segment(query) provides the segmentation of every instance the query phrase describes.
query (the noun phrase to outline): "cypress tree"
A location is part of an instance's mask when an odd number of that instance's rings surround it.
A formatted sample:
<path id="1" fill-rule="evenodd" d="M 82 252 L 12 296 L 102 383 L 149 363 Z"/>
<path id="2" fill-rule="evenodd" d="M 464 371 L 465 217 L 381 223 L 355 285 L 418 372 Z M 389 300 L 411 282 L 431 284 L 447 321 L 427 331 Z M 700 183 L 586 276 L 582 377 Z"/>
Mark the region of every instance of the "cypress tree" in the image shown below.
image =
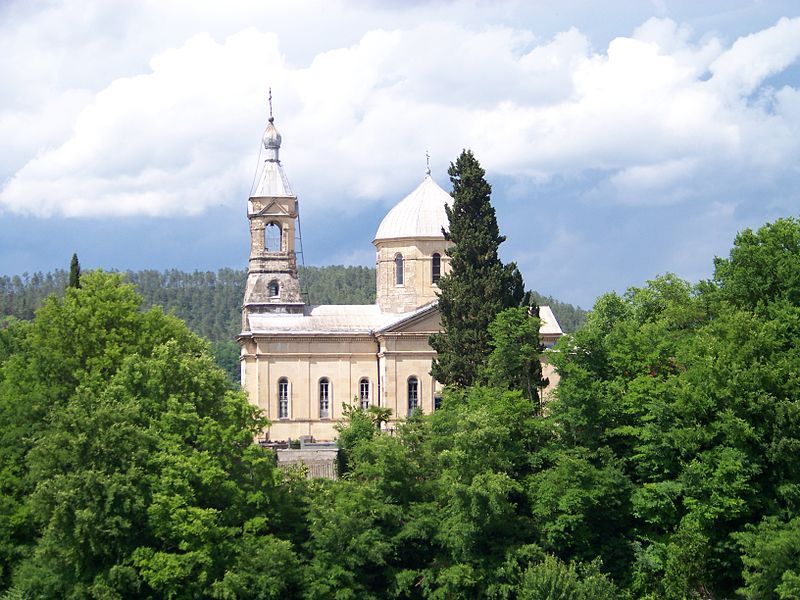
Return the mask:
<path id="1" fill-rule="evenodd" d="M 450 272 L 439 279 L 439 307 L 441 318 L 442 332 L 431 336 L 429 342 L 437 354 L 432 366 L 432 376 L 443 384 L 464 387 L 479 383 L 491 350 L 488 326 L 499 312 L 508 307 L 517 306 L 523 301 L 524 293 L 522 278 L 515 264 L 503 265 L 498 256 L 498 247 L 506 238 L 500 235 L 495 212 L 490 200 L 491 187 L 484 177 L 485 173 L 478 161 L 470 150 L 464 150 L 448 170 L 453 187 L 453 204 L 447 208 L 449 230 L 444 237 L 454 243 L 446 251 L 450 259 Z"/>
<path id="2" fill-rule="evenodd" d="M 70 265 L 69 281 L 68 286 L 70 288 L 80 288 L 80 266 L 77 255 L 76 253 L 73 253 Z"/>

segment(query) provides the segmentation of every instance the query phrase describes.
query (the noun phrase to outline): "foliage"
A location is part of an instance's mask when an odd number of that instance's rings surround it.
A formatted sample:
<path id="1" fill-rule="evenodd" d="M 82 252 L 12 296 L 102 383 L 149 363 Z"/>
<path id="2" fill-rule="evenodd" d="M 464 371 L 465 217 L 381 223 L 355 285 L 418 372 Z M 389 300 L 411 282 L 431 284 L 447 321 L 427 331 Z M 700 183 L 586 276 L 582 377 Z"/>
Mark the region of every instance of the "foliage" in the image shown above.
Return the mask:
<path id="1" fill-rule="evenodd" d="M 355 450 L 356 446 L 373 438 L 381 426 L 376 427 L 372 417 L 368 412 L 360 407 L 358 397 L 354 397 L 352 403 L 342 403 L 342 418 L 334 427 L 339 434 L 338 438 L 339 458 L 338 470 L 341 477 L 351 468 L 351 455 Z"/>
<path id="2" fill-rule="evenodd" d="M 597 562 L 585 564 L 566 564 L 551 555 L 547 555 L 542 561 L 528 568 L 525 572 L 519 596 L 520 600 L 617 600 L 625 596 L 600 570 Z"/>
<path id="3" fill-rule="evenodd" d="M 795 306 L 800 305 L 800 219 L 781 219 L 772 224 L 766 224 L 756 232 L 746 229 L 737 235 L 729 259 L 715 259 L 715 280 L 719 283 L 722 295 L 734 305 L 751 310 L 765 307 L 768 303 L 781 300 Z"/>
<path id="4" fill-rule="evenodd" d="M 73 288 L 80 288 L 80 265 L 78 259 L 77 254 L 73 253 L 70 265 L 69 280 L 68 287 Z"/>
<path id="5" fill-rule="evenodd" d="M 549 306 L 553 312 L 561 328 L 564 333 L 572 333 L 582 326 L 588 316 L 588 311 L 574 305 L 561 301 L 550 296 L 545 296 L 533 290 L 529 291 L 531 301 L 539 306 Z"/>
<path id="6" fill-rule="evenodd" d="M 533 314 L 538 312 L 538 307 L 528 307 L 509 308 L 499 313 L 489 325 L 488 330 L 491 337 L 490 343 L 492 350 L 488 358 L 486 379 L 493 387 L 520 390 L 540 414 L 542 412 L 539 390 L 549 383 L 543 378 L 540 357 L 543 350 L 539 335 L 540 319 Z"/>
<path id="7" fill-rule="evenodd" d="M 498 248 L 505 238 L 500 235 L 495 213 L 490 201 L 491 188 L 484 178 L 485 173 L 471 151 L 464 150 L 448 170 L 453 187 L 453 207 L 446 207 L 449 225 L 445 238 L 454 244 L 446 250 L 450 260 L 450 270 L 439 281 L 439 304 L 442 332 L 430 336 L 430 344 L 437 354 L 433 361 L 431 373 L 436 380 L 444 384 L 465 387 L 479 382 L 490 352 L 488 325 L 502 309 L 521 304 L 524 293 L 521 275 L 514 264 L 503 265 L 498 256 Z"/>
<path id="8" fill-rule="evenodd" d="M 231 341 L 241 328 L 241 302 L 246 276 L 245 270 L 223 269 L 216 271 L 196 271 L 192 273 L 171 269 L 166 271 L 146 270 L 125 272 L 126 279 L 132 283 L 143 299 L 143 307 L 161 306 L 165 311 L 172 311 L 187 322 L 192 330 L 214 342 Z M 369 304 L 375 301 L 375 274 L 373 268 L 361 267 L 329 266 L 325 267 L 305 267 L 299 272 L 301 288 L 315 304 Z M 46 298 L 53 294 L 60 295 L 69 284 L 69 273 L 63 269 L 48 273 L 39 273 L 0 277 L 0 315 L 30 320 Z"/>
<path id="9" fill-rule="evenodd" d="M 240 356 L 240 347 L 238 342 L 234 340 L 226 341 L 213 341 L 210 345 L 211 352 L 217 365 L 226 373 L 231 383 L 235 386 L 239 384 L 241 375 Z"/>
<path id="10" fill-rule="evenodd" d="M 413 598 L 717 598 L 732 597 L 789 599 L 800 597 L 800 299 L 798 274 L 800 221 L 788 219 L 739 235 L 729 257 L 717 260 L 714 280 L 693 285 L 668 274 L 624 293 L 601 296 L 583 327 L 558 343 L 551 355 L 561 377 L 555 400 L 539 415 L 524 391 L 537 344 L 535 319 L 519 308 L 501 311 L 484 333 L 493 341 L 482 386 L 449 387 L 441 409 L 429 415 L 414 413 L 392 433 L 381 428 L 387 410 L 349 405 L 338 428 L 343 465 L 337 481 L 308 481 L 300 474 L 278 472 L 272 454 L 251 443 L 264 421 L 212 364 L 208 346 L 173 316 L 142 308 L 142 300 L 117 275 L 84 274 L 81 284 L 45 301 L 33 320 L 3 319 L 0 328 L 0 588 L 8 597 Z M 486 200 L 475 169 L 469 175 Z"/>
<path id="11" fill-rule="evenodd" d="M 743 551 L 742 558 L 745 567 L 743 573 L 745 585 L 739 592 L 746 598 L 755 598 L 767 600 L 776 599 L 781 600 L 800 597 L 800 517 L 796 517 L 787 523 L 782 522 L 776 517 L 768 517 L 756 525 L 751 525 L 735 537 Z"/>
<path id="12" fill-rule="evenodd" d="M 193 331 L 211 340 L 213 353 L 219 365 L 228 373 L 231 382 L 239 383 L 239 349 L 235 337 L 241 330 L 241 304 L 246 275 L 244 270 L 221 269 L 215 273 L 210 271 L 189 273 L 172 269 L 161 272 L 153 270 L 128 271 L 125 275 L 143 298 L 143 309 L 158 306 L 186 321 Z M 300 271 L 301 289 L 305 290 L 309 299 L 317 303 L 374 303 L 375 285 L 374 268 L 331 266 L 327 267 L 307 267 Z M 0 277 L 0 315 L 8 315 L 27 320 L 32 320 L 36 311 L 50 295 L 61 296 L 65 287 L 69 287 L 75 264 L 69 274 L 61 269 L 51 273 L 4 277 Z"/>
<path id="13" fill-rule="evenodd" d="M 718 259 L 715 281 L 693 287 L 673 276 L 661 277 L 620 297 L 611 293 L 598 301 L 584 328 L 559 345 L 553 359 L 562 376 L 552 411 L 566 445 L 610 454 L 631 484 L 629 519 L 619 521 L 631 541 L 636 560 L 604 558 L 604 566 L 640 595 L 653 594 L 670 598 L 730 596 L 740 587 L 755 598 L 775 594 L 782 573 L 767 575 L 761 557 L 775 551 L 757 540 L 764 538 L 768 525 L 751 528 L 766 518 L 791 519 L 800 507 L 800 382 L 795 375 L 800 368 L 800 297 L 795 294 L 797 275 L 789 266 L 797 262 L 800 250 L 792 240 L 800 239 L 800 222 L 785 219 L 758 231 L 741 233 L 728 259 Z M 785 590 L 792 589 L 794 573 L 789 570 Z"/>
<path id="14" fill-rule="evenodd" d="M 0 390 L 0 468 L 3 474 L 0 513 L 0 549 L 6 569 L 1 584 L 34 597 L 233 597 L 280 597 L 293 589 L 293 579 L 279 572 L 282 566 L 297 562 L 291 546 L 271 534 L 282 517 L 272 507 L 277 477 L 272 457 L 251 442 L 265 424 L 243 394 L 230 391 L 223 373 L 214 367 L 205 344 L 176 319 L 154 309 L 142 313 L 138 296 L 119 276 L 95 273 L 82 276 L 81 288 L 69 288 L 62 299 L 49 298 L 31 323 L 12 332 L 14 350 L 3 363 Z M 260 565 L 258 580 L 251 582 L 235 565 Z M 239 591 L 269 580 L 264 590 Z"/>

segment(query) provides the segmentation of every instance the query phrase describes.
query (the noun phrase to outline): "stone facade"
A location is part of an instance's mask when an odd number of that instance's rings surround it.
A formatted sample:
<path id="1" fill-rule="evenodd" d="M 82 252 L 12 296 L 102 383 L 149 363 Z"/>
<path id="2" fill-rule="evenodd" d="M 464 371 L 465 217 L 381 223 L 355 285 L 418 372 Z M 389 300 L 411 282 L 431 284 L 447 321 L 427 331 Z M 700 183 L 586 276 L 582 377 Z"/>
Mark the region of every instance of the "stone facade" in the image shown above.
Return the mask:
<path id="1" fill-rule="evenodd" d="M 405 312 L 437 300 L 438 287 L 433 281 L 433 256 L 438 255 L 440 263 L 440 273 L 444 274 L 449 271 L 450 258 L 445 254 L 445 249 L 452 244 L 441 237 L 437 239 L 420 239 L 411 241 L 402 239 L 376 240 L 376 298 L 382 310 L 386 312 Z M 396 259 L 399 255 L 403 260 L 403 284 L 397 284 L 397 270 Z"/>
<path id="2" fill-rule="evenodd" d="M 248 218 L 250 225 L 250 254 L 242 314 L 244 330 L 248 315 L 252 313 L 271 312 L 286 312 L 295 313 L 302 312 L 304 304 L 299 285 L 295 247 L 295 224 L 297 217 L 297 200 L 293 197 L 274 198 L 264 197 L 252 197 L 249 202 Z M 270 235 L 275 247 L 270 249 L 267 245 L 267 240 Z"/>

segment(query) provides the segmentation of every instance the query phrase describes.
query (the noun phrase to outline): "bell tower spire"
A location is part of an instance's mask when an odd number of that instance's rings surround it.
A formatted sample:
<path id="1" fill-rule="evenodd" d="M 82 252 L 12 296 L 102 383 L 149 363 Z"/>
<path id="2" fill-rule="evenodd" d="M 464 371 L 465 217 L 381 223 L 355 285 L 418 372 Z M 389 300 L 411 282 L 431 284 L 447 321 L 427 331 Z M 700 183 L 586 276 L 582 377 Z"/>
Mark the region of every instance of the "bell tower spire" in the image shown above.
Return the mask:
<path id="1" fill-rule="evenodd" d="M 250 226 L 250 252 L 247 280 L 242 311 L 242 332 L 250 331 L 249 315 L 263 313 L 304 313 L 304 303 L 300 292 L 295 247 L 295 236 L 298 213 L 298 204 L 279 159 L 279 154 L 282 138 L 274 124 L 271 88 L 269 94 L 269 118 L 262 139 L 266 156 L 260 171 L 257 184 L 248 201 L 247 215 Z"/>

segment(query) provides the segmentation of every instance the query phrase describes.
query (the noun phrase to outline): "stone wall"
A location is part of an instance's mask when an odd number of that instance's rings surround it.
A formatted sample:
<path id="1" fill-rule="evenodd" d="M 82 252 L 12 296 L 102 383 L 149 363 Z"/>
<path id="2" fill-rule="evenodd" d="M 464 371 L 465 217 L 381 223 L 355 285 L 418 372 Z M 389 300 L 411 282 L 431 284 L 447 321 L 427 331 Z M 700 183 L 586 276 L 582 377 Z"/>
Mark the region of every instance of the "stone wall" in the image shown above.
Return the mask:
<path id="1" fill-rule="evenodd" d="M 445 253 L 445 248 L 451 244 L 442 238 L 426 240 L 382 240 L 376 243 L 376 297 L 382 311 L 399 313 L 410 311 L 436 300 L 438 288 L 432 281 L 432 255 L 437 252 L 441 258 L 441 275 L 449 271 L 449 258 Z M 403 255 L 404 275 L 402 286 L 396 284 L 395 258 L 397 254 Z"/>
<path id="2" fill-rule="evenodd" d="M 337 479 L 337 462 L 338 450 L 317 450 L 301 449 L 299 450 L 290 449 L 286 450 L 277 450 L 277 463 L 279 468 L 283 470 L 289 470 L 301 466 L 305 466 L 307 479 L 316 478 Z"/>

